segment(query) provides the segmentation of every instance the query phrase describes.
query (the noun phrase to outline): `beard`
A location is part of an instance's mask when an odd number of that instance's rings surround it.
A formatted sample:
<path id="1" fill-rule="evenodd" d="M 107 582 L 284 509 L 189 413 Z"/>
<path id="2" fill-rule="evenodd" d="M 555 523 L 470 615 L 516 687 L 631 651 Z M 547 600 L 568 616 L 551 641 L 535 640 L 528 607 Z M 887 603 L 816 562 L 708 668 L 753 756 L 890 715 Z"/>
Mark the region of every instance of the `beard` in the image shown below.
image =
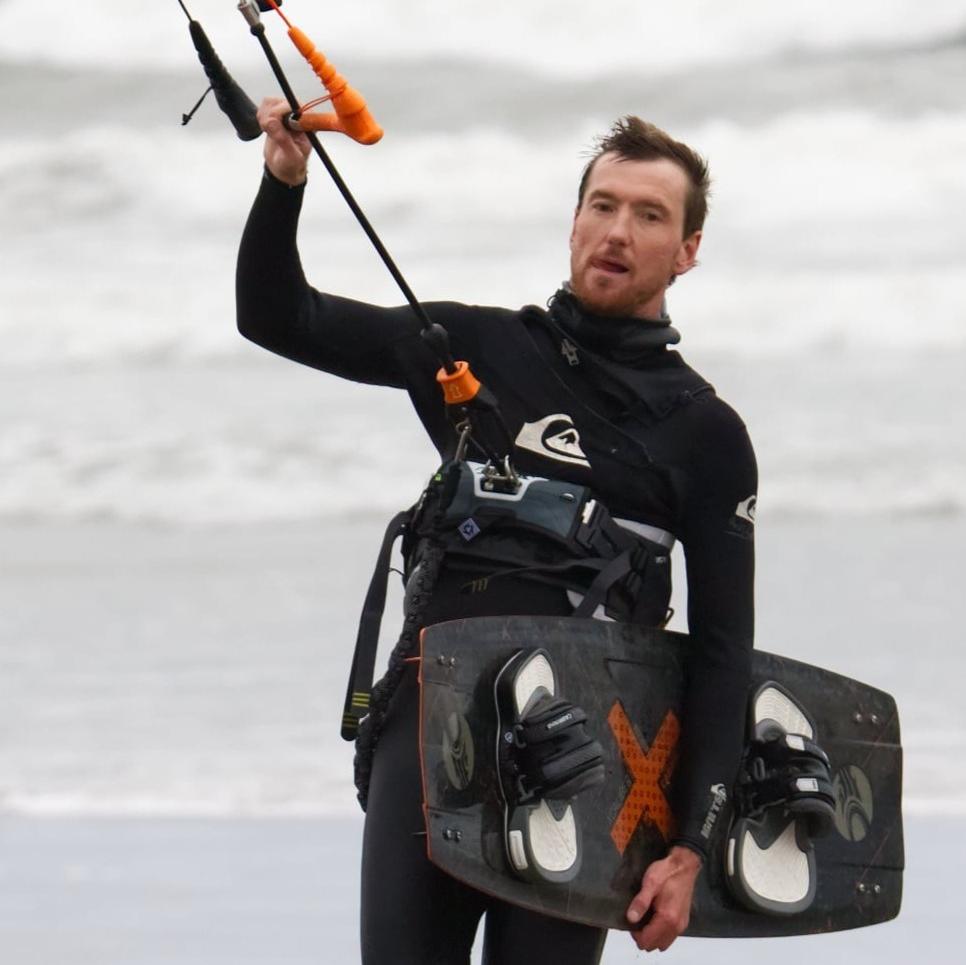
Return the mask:
<path id="1" fill-rule="evenodd" d="M 666 285 L 656 284 L 648 288 L 628 288 L 618 285 L 601 285 L 587 284 L 582 274 L 572 274 L 569 284 L 570 290 L 588 312 L 599 316 L 624 317 L 658 317 Z M 655 309 L 650 310 L 656 304 Z"/>

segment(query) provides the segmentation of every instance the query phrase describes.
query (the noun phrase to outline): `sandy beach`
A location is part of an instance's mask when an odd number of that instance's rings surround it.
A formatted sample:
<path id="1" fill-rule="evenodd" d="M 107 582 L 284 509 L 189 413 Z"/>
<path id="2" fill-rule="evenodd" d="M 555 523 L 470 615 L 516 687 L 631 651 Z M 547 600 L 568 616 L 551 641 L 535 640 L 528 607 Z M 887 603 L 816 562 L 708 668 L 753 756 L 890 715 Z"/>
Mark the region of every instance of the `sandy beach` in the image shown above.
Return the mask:
<path id="1" fill-rule="evenodd" d="M 0 819 L 0 953 L 6 965 L 354 965 L 359 962 L 357 932 L 359 819 L 210 820 L 196 819 Z M 763 965 L 777 961 L 801 965 L 823 958 L 863 965 L 917 961 L 946 965 L 959 962 L 958 871 L 966 858 L 962 820 L 917 818 L 907 821 L 907 870 L 903 911 L 896 921 L 858 931 L 790 939 L 734 940 L 681 939 L 667 955 L 672 962 Z M 626 935 L 611 934 L 602 961 L 606 965 L 627 965 L 643 959 Z"/>

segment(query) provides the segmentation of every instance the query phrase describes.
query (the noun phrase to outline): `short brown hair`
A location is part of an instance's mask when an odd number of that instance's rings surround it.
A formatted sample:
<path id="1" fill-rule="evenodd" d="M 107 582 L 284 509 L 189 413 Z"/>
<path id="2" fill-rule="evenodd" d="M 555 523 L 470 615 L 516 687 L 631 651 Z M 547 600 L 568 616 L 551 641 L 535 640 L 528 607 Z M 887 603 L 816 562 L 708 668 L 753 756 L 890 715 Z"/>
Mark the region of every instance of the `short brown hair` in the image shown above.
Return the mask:
<path id="1" fill-rule="evenodd" d="M 685 203 L 683 237 L 687 238 L 694 232 L 702 228 L 707 214 L 710 179 L 707 162 L 689 146 L 674 139 L 660 128 L 633 115 L 628 115 L 617 120 L 607 133 L 597 138 L 592 156 L 583 170 L 578 190 L 578 209 L 582 204 L 587 184 L 594 165 L 603 154 L 613 153 L 623 160 L 652 160 L 666 157 L 683 169 L 689 178 L 689 188 Z"/>

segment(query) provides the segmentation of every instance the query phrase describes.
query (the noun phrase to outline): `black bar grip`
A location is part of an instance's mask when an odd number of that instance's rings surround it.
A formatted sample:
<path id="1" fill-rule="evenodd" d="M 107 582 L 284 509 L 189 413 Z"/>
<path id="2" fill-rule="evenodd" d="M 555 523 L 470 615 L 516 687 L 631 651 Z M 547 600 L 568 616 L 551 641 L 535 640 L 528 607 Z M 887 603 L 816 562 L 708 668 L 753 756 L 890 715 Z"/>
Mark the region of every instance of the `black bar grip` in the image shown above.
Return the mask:
<path id="1" fill-rule="evenodd" d="M 192 19 L 189 23 L 189 31 L 201 63 L 209 80 L 219 106 L 229 119 L 241 140 L 246 141 L 257 139 L 262 132 L 257 120 L 255 105 L 231 76 L 216 54 L 212 45 L 199 22 Z"/>

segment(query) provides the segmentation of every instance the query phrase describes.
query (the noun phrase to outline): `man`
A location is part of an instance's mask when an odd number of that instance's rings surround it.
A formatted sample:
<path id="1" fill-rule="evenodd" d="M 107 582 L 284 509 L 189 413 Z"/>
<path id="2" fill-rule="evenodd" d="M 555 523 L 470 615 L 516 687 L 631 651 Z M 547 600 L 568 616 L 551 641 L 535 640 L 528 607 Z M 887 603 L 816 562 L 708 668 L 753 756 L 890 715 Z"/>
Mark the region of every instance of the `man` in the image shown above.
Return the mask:
<path id="1" fill-rule="evenodd" d="M 667 549 L 680 537 L 688 560 L 689 628 L 693 642 L 674 806 L 677 828 L 666 857 L 650 865 L 626 913 L 639 948 L 665 950 L 687 927 L 693 891 L 721 805 L 721 787 L 731 787 L 740 755 L 753 628 L 753 517 L 758 472 L 742 421 L 669 346 L 679 340 L 664 311 L 666 289 L 696 264 L 707 203 L 708 171 L 698 155 L 653 126 L 630 116 L 616 123 L 583 173 L 572 229 L 570 283 L 554 296 L 547 311 L 531 306 L 519 312 L 449 303 L 425 305 L 430 317 L 448 328 L 456 358 L 467 358 L 501 403 L 520 471 L 587 483 L 616 516 Z M 496 963 L 547 961 L 585 965 L 599 960 L 605 934 L 582 925 L 554 920 L 486 899 L 436 870 L 425 857 L 416 753 L 416 673 L 399 662 L 373 760 L 363 859 L 363 963 L 466 962 L 480 914 L 486 913 L 485 962 Z M 307 285 L 294 243 L 310 145 L 280 123 L 288 105 L 269 98 L 258 111 L 266 136 L 265 175 L 243 237 L 238 270 L 238 316 L 240 332 L 273 352 L 350 379 L 405 388 L 441 456 L 451 458 L 456 442 L 432 376 L 438 364 L 422 340 L 409 308 L 385 309 L 321 293 Z M 573 613 L 573 600 L 558 589 L 524 579 L 494 581 L 490 592 L 468 594 L 465 575 L 444 566 L 421 616 L 425 624 L 461 616 L 513 613 Z M 663 626 L 669 584 L 659 594 L 647 622 Z"/>

